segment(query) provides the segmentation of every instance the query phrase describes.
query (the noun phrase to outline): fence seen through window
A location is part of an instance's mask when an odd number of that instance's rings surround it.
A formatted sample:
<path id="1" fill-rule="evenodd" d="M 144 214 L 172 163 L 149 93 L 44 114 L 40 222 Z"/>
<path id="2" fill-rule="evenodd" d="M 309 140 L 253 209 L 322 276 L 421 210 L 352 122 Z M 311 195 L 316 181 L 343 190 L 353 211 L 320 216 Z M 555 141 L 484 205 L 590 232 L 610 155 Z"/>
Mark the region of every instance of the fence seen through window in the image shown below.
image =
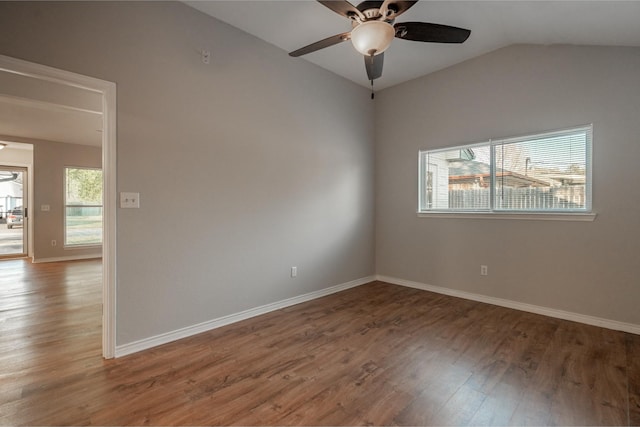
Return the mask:
<path id="1" fill-rule="evenodd" d="M 420 152 L 419 212 L 437 211 L 472 212 L 501 211 L 532 212 L 588 212 L 591 208 L 591 126 L 570 129 L 520 137 L 492 140 L 488 142 Z"/>

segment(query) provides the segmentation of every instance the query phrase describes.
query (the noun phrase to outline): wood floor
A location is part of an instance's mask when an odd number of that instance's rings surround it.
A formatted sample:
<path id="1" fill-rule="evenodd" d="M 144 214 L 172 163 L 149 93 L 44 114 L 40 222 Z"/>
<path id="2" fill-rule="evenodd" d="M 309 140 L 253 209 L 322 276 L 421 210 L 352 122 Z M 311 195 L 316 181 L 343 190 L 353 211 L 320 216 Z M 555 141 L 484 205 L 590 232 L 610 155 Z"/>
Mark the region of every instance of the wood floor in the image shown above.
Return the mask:
<path id="1" fill-rule="evenodd" d="M 31 264 L 26 260 L 0 261 L 0 425 L 443 425 L 640 425 L 640 336 L 598 328 L 378 282 L 248 320 L 121 359 L 106 361 L 101 359 L 100 261 L 42 264 Z"/>

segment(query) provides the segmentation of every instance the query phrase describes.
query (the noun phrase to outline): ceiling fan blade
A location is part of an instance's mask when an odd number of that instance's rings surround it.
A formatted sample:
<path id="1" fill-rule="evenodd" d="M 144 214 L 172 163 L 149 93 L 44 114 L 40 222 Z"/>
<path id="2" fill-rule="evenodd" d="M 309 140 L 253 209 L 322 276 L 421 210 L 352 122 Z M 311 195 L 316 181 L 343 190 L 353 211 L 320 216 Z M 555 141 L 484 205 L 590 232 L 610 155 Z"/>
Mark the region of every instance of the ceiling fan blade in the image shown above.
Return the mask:
<path id="1" fill-rule="evenodd" d="M 298 57 L 337 44 L 350 39 L 350 32 L 346 32 L 341 34 L 335 35 L 311 44 L 301 48 L 289 53 L 290 56 L 294 57 Z"/>
<path id="2" fill-rule="evenodd" d="M 316 0 L 322 4 L 326 7 L 346 18 L 353 19 L 357 16 L 363 21 L 366 19 L 363 13 L 350 3 L 345 0 Z"/>
<path id="3" fill-rule="evenodd" d="M 404 22 L 402 23 L 396 23 L 394 27 L 396 31 L 396 37 L 407 40 L 426 42 L 445 43 L 462 43 L 467 40 L 471 32 L 470 30 L 445 25 L 419 22 Z"/>
<path id="4" fill-rule="evenodd" d="M 374 56 L 364 56 L 365 65 L 367 74 L 369 80 L 374 80 L 381 77 L 383 68 L 384 58 L 384 52 Z"/>

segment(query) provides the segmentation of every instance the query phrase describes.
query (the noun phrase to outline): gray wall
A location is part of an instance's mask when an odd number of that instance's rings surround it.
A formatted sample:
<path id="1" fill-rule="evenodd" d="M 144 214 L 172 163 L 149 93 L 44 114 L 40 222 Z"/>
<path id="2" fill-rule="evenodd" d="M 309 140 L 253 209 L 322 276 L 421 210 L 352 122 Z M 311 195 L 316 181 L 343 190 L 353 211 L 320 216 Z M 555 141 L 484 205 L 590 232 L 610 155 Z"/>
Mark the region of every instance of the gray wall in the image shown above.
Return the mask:
<path id="1" fill-rule="evenodd" d="M 98 257 L 102 256 L 102 249 L 98 247 L 64 249 L 64 167 L 72 166 L 98 168 L 102 167 L 102 151 L 100 147 L 87 146 L 21 138 L 7 138 L 5 135 L 5 139 L 21 141 L 32 146 L 31 150 L 6 148 L 0 151 L 0 163 L 4 162 L 11 165 L 23 165 L 30 169 L 28 182 L 30 222 L 28 227 L 29 243 L 29 253 L 36 262 L 61 259 Z M 40 206 L 44 204 L 50 205 L 50 211 L 41 211 Z M 51 246 L 51 240 L 56 240 L 57 246 Z"/>
<path id="2" fill-rule="evenodd" d="M 103 254 L 101 247 L 64 249 L 64 177 L 65 167 L 79 167 L 102 168 L 102 149 L 98 147 L 44 141 L 40 142 L 34 141 L 33 189 L 34 193 L 33 198 L 34 203 L 31 209 L 33 221 L 33 255 L 34 261 L 44 261 L 52 259 L 77 257 L 81 258 L 92 257 L 99 257 Z M 40 207 L 45 204 L 50 206 L 50 211 L 41 211 Z M 56 246 L 51 246 L 51 240 L 56 240 Z"/>
<path id="3" fill-rule="evenodd" d="M 640 252 L 640 194 L 638 190 L 640 149 L 640 48 L 622 48 L 552 46 L 511 46 L 379 93 L 376 102 L 376 207 L 377 223 L 376 266 L 378 274 L 458 290 L 636 324 L 640 324 L 640 288 L 636 271 Z M 579 222 L 434 218 L 417 218 L 417 150 L 486 140 L 492 137 L 511 136 L 593 123 L 593 208 L 597 215 L 595 222 Z M 489 276 L 479 275 L 481 263 L 489 266 Z"/>
<path id="4" fill-rule="evenodd" d="M 140 192 L 141 208 L 117 211 L 117 345 L 121 345 L 255 307 L 368 276 L 374 273 L 373 108 L 367 90 L 299 59 L 289 58 L 285 52 L 179 3 L 169 2 L 12 3 L 0 2 L 0 53 L 117 83 L 117 190 Z M 201 64 L 199 49 L 211 50 L 211 65 Z M 298 266 L 298 278 L 289 278 L 290 266 Z"/>
<path id="5" fill-rule="evenodd" d="M 375 257 L 378 274 L 606 318 L 640 325 L 639 292 L 634 271 L 640 249 L 636 159 L 640 158 L 639 49 L 623 48 L 513 46 L 378 93 L 374 109 L 366 90 L 229 26 L 178 3 L 0 3 L 0 53 L 118 83 L 118 190 L 141 192 L 141 209 L 118 210 L 117 341 L 120 345 L 373 274 Z M 417 150 L 585 124 L 594 124 L 594 222 L 572 222 L 417 218 Z M 201 64 L 199 49 L 211 50 L 211 65 Z M 479 264 L 489 264 L 489 277 L 479 277 Z M 299 278 L 289 279 L 289 267 L 298 266 Z"/>

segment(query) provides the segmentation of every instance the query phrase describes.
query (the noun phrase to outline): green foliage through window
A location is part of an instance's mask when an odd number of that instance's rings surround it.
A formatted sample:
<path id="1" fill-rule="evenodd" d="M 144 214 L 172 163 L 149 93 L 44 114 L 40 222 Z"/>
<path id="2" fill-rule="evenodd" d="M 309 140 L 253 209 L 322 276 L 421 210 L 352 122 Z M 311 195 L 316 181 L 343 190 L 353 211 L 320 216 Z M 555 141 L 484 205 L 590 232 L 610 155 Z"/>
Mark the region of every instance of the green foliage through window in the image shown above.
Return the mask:
<path id="1" fill-rule="evenodd" d="M 65 246 L 75 246 L 98 245 L 102 244 L 102 220 L 103 186 L 102 170 L 98 169 L 76 168 L 65 168 Z"/>
<path id="2" fill-rule="evenodd" d="M 102 170 L 94 169 L 66 168 L 66 199 L 67 205 L 71 204 L 90 205 L 102 205 Z"/>

